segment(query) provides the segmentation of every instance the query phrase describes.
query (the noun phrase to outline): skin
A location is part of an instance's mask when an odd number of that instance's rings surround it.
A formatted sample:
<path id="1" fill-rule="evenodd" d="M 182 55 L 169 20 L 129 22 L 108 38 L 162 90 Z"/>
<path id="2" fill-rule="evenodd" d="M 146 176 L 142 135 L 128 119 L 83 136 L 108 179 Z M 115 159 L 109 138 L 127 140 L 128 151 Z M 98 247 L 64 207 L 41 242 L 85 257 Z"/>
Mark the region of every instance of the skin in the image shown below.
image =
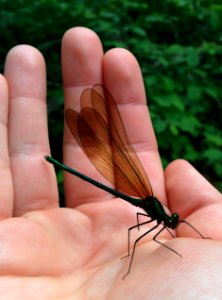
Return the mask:
<path id="1" fill-rule="evenodd" d="M 177 238 L 173 238 L 165 230 L 158 239 L 181 254 L 182 258 L 153 241 L 152 234 L 143 239 L 137 247 L 131 271 L 124 281 L 122 278 L 128 270 L 129 259 L 120 259 L 127 253 L 127 229 L 136 223 L 136 212 L 142 211 L 120 199 L 115 199 L 108 194 L 69 174 L 64 174 L 64 185 L 67 208 L 59 208 L 57 184 L 53 166 L 45 161 L 43 157 L 50 152 L 47 127 L 45 62 L 41 54 L 35 48 L 25 45 L 17 46 L 10 51 L 6 59 L 4 77 L 0 75 L 0 135 L 1 139 L 0 164 L 0 218 L 0 294 L 2 299 L 172 299 L 217 299 L 221 298 L 222 278 L 222 196 L 213 186 L 186 161 L 182 160 L 173 161 L 164 172 L 161 166 L 156 140 L 145 102 L 146 100 L 140 68 L 134 56 L 125 49 L 113 49 L 104 54 L 100 40 L 95 33 L 88 29 L 77 27 L 66 32 L 62 41 L 62 66 L 65 100 L 65 108 L 78 109 L 79 96 L 83 89 L 96 83 L 104 83 L 118 104 L 129 138 L 149 177 L 155 195 L 170 211 L 179 213 L 181 218 L 187 220 L 205 236 L 212 239 L 202 239 L 187 225 L 181 224 L 174 233 Z M 65 124 L 64 133 L 64 163 L 97 180 L 107 183 L 84 155 Z M 139 233 L 136 229 L 132 237 L 132 241 L 146 230 L 141 228 Z"/>

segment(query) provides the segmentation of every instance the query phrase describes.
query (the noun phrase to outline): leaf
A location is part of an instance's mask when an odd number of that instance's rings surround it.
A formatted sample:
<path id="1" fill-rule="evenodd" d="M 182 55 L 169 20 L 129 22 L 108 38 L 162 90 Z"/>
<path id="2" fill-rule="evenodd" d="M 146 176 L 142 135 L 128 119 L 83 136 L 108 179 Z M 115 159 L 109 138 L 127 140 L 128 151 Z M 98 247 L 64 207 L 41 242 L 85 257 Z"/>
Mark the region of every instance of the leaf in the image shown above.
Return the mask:
<path id="1" fill-rule="evenodd" d="M 176 124 L 170 124 L 169 127 L 170 132 L 175 136 L 176 136 L 180 133 L 179 132 L 178 128 Z"/>
<path id="2" fill-rule="evenodd" d="M 197 152 L 191 144 L 186 144 L 185 147 L 185 158 L 190 161 L 196 161 L 199 157 L 199 152 Z"/>
<path id="3" fill-rule="evenodd" d="M 185 108 L 184 104 L 180 97 L 176 94 L 171 94 L 170 97 L 171 100 L 170 101 L 172 105 L 178 109 L 178 110 L 183 112 Z"/>
<path id="4" fill-rule="evenodd" d="M 187 57 L 187 61 L 188 65 L 193 67 L 198 65 L 199 63 L 199 54 L 196 48 L 191 48 L 188 50 Z"/>
<path id="5" fill-rule="evenodd" d="M 159 119 L 155 120 L 154 118 L 153 122 L 154 124 L 154 128 L 156 132 L 156 133 L 160 133 L 164 131 L 165 131 L 167 126 L 166 121 L 164 121 Z"/>
<path id="6" fill-rule="evenodd" d="M 197 130 L 200 126 L 200 125 L 196 118 L 192 116 L 184 115 L 181 119 L 179 125 L 181 129 L 185 132 L 187 132 L 193 135 L 194 136 L 196 135 L 197 131 Z"/>
<path id="7" fill-rule="evenodd" d="M 222 146 L 222 138 L 220 134 L 220 136 L 215 134 L 216 135 L 206 133 L 205 135 L 206 137 L 206 142 L 210 144 L 210 143 L 214 144 L 214 145 L 219 147 Z"/>
<path id="8" fill-rule="evenodd" d="M 164 96 L 165 95 L 161 95 L 157 96 L 154 96 L 153 98 L 156 102 L 157 103 L 163 108 L 171 107 L 170 106 L 171 104 L 169 100 L 168 102 L 168 97 Z"/>
<path id="9" fill-rule="evenodd" d="M 146 76 L 144 79 L 145 83 L 150 87 L 154 86 L 157 82 L 157 76 L 155 75 L 151 76 L 153 75 L 149 76 Z"/>
<path id="10" fill-rule="evenodd" d="M 202 94 L 203 88 L 199 86 L 195 85 L 189 85 L 188 88 L 187 93 L 187 97 L 191 100 L 200 100 L 202 96 Z"/>
<path id="11" fill-rule="evenodd" d="M 215 86 L 208 86 L 204 88 L 204 92 L 214 99 L 218 99 L 218 91 Z"/>
<path id="12" fill-rule="evenodd" d="M 174 90 L 175 88 L 175 83 L 171 78 L 164 76 L 162 79 L 163 83 L 163 87 L 165 91 L 169 92 Z"/>
<path id="13" fill-rule="evenodd" d="M 217 162 L 221 164 L 222 166 L 222 151 L 216 148 L 210 148 L 206 150 L 203 153 L 203 157 L 207 158 L 209 161 L 210 162 Z"/>

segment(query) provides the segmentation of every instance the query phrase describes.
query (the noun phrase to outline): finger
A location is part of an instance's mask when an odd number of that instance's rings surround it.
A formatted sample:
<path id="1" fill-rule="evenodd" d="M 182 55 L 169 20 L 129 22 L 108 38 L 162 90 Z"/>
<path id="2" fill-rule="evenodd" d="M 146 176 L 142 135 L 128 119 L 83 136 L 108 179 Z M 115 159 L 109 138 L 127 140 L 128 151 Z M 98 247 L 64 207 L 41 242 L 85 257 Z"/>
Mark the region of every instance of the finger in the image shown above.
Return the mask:
<path id="1" fill-rule="evenodd" d="M 44 159 L 44 155 L 50 152 L 47 129 L 46 94 L 46 78 L 44 61 L 40 53 L 33 47 L 23 45 L 13 48 L 9 53 L 6 60 L 5 71 L 5 75 L 9 84 L 9 119 L 8 123 L 9 135 L 9 148 L 14 190 L 14 215 L 18 216 L 30 211 L 49 208 L 57 205 L 57 191 L 55 175 L 53 169 Z"/>
<path id="2" fill-rule="evenodd" d="M 130 142 L 137 153 L 148 176 L 154 193 L 162 203 L 166 201 L 163 172 L 159 155 L 157 143 L 148 110 L 146 103 L 146 98 L 142 76 L 138 63 L 133 55 L 129 51 L 122 49 L 112 49 L 106 53 L 103 62 L 104 81 L 107 88 L 113 96 L 117 104 L 125 126 Z"/>
<path id="3" fill-rule="evenodd" d="M 190 223 L 205 236 L 221 240 L 222 236 L 221 224 L 222 220 L 222 195 L 191 165 L 186 160 L 176 160 L 169 165 L 165 171 L 167 192 L 171 211 L 179 213 L 181 219 L 185 219 Z M 197 235 L 193 230 L 184 224 L 178 227 L 178 231 L 180 235 L 192 237 Z"/>
<path id="4" fill-rule="evenodd" d="M 13 202 L 13 189 L 12 178 L 10 168 L 9 156 L 8 151 L 7 125 L 8 119 L 7 121 L 8 115 L 8 88 L 7 83 L 4 77 L 0 74 L 0 138 L 1 142 L 0 151 L 0 200 L 1 198 L 0 205 L 0 219 L 6 218 L 12 216 Z"/>
<path id="5" fill-rule="evenodd" d="M 102 64 L 103 52 L 101 42 L 95 33 L 88 29 L 80 27 L 72 29 L 65 33 L 62 43 L 62 63 L 65 99 L 65 109 L 70 108 L 79 111 L 79 105 L 80 95 L 84 88 L 90 87 L 97 83 L 102 83 Z M 64 160 L 65 164 L 97 180 L 104 182 L 104 179 L 96 170 L 77 144 L 74 138 L 71 134 L 66 124 L 64 125 Z M 106 193 L 71 175 L 64 173 L 64 185 L 67 205 L 71 207 L 87 202 L 91 199 L 91 201 L 103 199 Z"/>

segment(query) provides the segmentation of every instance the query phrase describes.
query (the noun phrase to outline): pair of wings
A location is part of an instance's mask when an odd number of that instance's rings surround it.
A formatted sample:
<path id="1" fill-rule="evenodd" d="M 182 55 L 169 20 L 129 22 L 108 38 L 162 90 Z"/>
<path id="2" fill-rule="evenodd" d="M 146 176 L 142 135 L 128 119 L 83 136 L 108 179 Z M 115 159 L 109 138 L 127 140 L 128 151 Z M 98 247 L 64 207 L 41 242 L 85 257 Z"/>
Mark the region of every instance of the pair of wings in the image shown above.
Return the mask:
<path id="1" fill-rule="evenodd" d="M 116 189 L 128 195 L 143 199 L 153 195 L 152 189 L 150 183 L 143 167 L 140 161 L 128 139 L 121 117 L 116 104 L 112 96 L 106 88 L 98 84 L 90 88 L 83 90 L 80 101 L 81 109 L 79 113 L 71 109 L 65 110 L 65 116 L 68 127 L 82 149 L 95 167 L 108 181 L 114 185 Z"/>

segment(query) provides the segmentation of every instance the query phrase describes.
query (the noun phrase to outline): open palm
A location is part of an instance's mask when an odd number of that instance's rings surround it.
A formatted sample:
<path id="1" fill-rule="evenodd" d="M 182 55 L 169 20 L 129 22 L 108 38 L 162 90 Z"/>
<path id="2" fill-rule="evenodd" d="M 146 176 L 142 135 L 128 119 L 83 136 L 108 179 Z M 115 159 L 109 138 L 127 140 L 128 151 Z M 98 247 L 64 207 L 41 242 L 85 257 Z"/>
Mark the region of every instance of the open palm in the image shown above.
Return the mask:
<path id="1" fill-rule="evenodd" d="M 129 259 L 120 260 L 127 253 L 127 229 L 136 223 L 136 214 L 139 210 L 120 199 L 115 199 L 108 194 L 69 174 L 64 174 L 64 186 L 66 198 L 66 208 L 59 208 L 56 178 L 53 167 L 44 160 L 44 156 L 50 153 L 47 130 L 46 95 L 46 78 L 44 60 L 37 50 L 29 46 L 18 46 L 12 49 L 7 56 L 5 68 L 5 78 L 0 75 L 0 132 L 1 140 L 0 163 L 0 217 L 0 291 L 1 299 L 175 299 L 220 299 L 222 283 L 222 200 L 220 195 L 188 162 L 181 160 L 173 161 L 163 173 L 154 134 L 145 103 L 145 94 L 140 69 L 134 57 L 128 51 L 121 49 L 112 49 L 104 55 L 100 41 L 93 32 L 85 28 L 75 28 L 68 31 L 64 36 L 62 44 L 62 64 L 64 84 L 65 106 L 78 110 L 79 106 L 79 97 L 83 89 L 96 83 L 104 83 L 113 95 L 118 105 L 130 140 L 149 176 L 155 196 L 165 205 L 195 226 L 205 236 L 210 236 L 212 240 L 198 239 L 196 233 L 184 224 L 179 226 L 175 235 L 180 238 L 173 239 L 167 232 L 161 233 L 160 240 L 181 254 L 181 258 L 154 242 L 151 235 L 141 241 L 136 250 L 131 273 L 122 281 L 129 264 Z M 84 155 L 65 125 L 64 134 L 64 163 L 95 179 L 108 184 Z M 136 230 L 132 238 L 136 238 L 143 232 L 141 227 L 140 233 Z"/>

